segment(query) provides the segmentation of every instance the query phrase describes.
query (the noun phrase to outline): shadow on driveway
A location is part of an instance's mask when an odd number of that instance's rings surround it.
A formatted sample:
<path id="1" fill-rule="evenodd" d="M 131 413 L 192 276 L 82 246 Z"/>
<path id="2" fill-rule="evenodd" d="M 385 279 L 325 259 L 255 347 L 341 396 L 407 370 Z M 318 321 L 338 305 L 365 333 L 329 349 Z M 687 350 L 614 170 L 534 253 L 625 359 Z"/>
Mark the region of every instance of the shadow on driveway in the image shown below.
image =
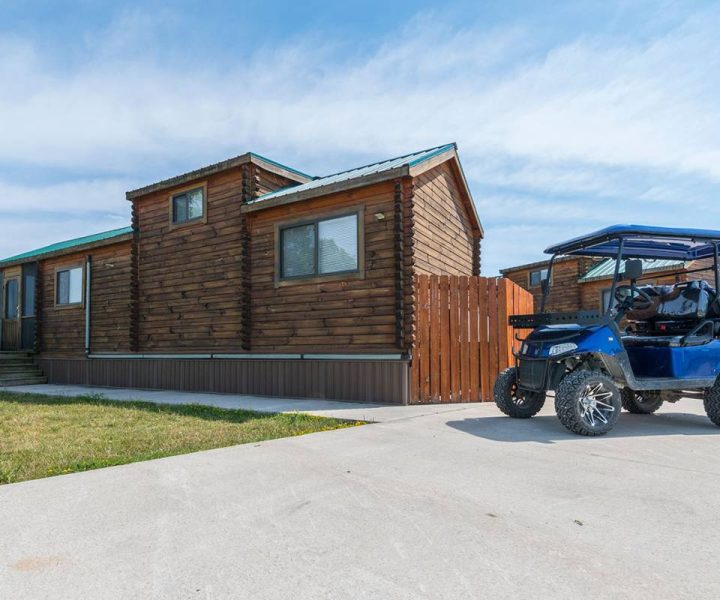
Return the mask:
<path id="1" fill-rule="evenodd" d="M 542 415 L 527 419 L 515 419 L 503 416 L 473 418 L 448 422 L 447 425 L 459 431 L 490 440 L 505 442 L 529 442 L 550 443 L 570 439 L 598 439 L 591 437 L 579 436 L 568 431 L 560 422 L 555 415 Z M 603 437 L 636 437 L 682 435 L 720 435 L 720 428 L 711 423 L 706 416 L 684 413 L 662 413 L 651 415 L 638 415 L 623 413 L 612 431 Z"/>

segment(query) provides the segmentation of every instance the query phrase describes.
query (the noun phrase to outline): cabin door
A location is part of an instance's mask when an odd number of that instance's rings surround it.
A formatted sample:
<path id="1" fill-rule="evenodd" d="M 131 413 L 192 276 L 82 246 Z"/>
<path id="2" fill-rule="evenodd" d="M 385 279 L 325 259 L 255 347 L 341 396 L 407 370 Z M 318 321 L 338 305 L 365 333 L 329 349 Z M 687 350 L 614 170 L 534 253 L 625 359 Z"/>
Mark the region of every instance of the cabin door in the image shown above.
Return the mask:
<path id="1" fill-rule="evenodd" d="M 19 350 L 21 346 L 21 332 L 20 285 L 21 279 L 19 274 L 10 277 L 6 272 L 3 283 L 2 306 L 2 350 Z"/>

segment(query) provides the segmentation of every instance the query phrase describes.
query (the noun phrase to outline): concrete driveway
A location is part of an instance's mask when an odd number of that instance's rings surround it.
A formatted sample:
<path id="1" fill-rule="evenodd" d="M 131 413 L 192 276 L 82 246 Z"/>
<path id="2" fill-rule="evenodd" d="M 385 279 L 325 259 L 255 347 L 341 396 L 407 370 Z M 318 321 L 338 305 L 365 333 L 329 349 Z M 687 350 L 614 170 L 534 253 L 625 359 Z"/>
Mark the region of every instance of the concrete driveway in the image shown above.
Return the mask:
<path id="1" fill-rule="evenodd" d="M 218 450 L 0 487 L 0 598 L 251 598 L 266 599 L 371 598 L 720 598 L 720 430 L 707 421 L 697 400 L 667 406 L 656 416 L 623 415 L 612 435 L 591 440 L 566 433 L 549 409 L 528 422 L 502 418 L 490 404 L 452 412 L 409 417 L 356 428 Z"/>

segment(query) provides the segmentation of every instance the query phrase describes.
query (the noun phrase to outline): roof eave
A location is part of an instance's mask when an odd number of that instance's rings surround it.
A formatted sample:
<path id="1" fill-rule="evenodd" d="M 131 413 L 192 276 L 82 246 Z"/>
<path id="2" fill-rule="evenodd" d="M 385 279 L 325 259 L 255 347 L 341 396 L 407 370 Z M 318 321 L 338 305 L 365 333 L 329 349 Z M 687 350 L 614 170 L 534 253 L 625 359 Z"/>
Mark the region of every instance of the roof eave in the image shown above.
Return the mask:
<path id="1" fill-rule="evenodd" d="M 108 246 L 132 240 L 134 233 L 127 233 L 113 237 L 65 248 L 13 260 L 0 261 L 0 268 L 4 269 L 9 267 L 36 262 L 65 255 L 73 254 L 100 247 Z"/>
<path id="2" fill-rule="evenodd" d="M 506 268 L 499 270 L 499 273 L 503 275 L 514 272 L 537 267 L 546 266 L 549 264 L 549 258 L 547 259 L 533 262 Z M 582 257 L 574 256 L 558 256 L 554 262 L 555 264 L 572 260 L 578 260 Z"/>
<path id="3" fill-rule="evenodd" d="M 403 165 L 390 170 L 364 176 L 310 189 L 301 190 L 263 201 L 261 198 L 249 204 L 244 204 L 240 210 L 244 213 L 255 212 L 327 195 L 383 182 L 401 177 L 408 176 L 410 167 Z"/>
<path id="4" fill-rule="evenodd" d="M 243 154 L 211 165 L 169 178 L 147 186 L 126 192 L 126 199 L 130 201 L 149 194 L 178 186 L 224 171 L 247 164 L 254 164 L 266 170 L 301 184 L 312 180 L 312 177 L 284 167 L 280 165 L 251 152 Z"/>

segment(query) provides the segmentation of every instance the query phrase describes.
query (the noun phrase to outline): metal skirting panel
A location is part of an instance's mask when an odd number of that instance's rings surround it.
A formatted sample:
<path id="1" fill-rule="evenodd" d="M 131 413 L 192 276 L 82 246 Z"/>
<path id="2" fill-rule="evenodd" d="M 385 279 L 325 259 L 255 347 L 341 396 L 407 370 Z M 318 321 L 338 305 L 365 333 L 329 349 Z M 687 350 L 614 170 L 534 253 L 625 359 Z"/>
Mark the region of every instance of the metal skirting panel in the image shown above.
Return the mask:
<path id="1" fill-rule="evenodd" d="M 402 404 L 408 401 L 409 363 L 405 361 L 321 360 L 307 360 L 159 359 L 103 359 L 38 357 L 37 362 L 50 383 L 113 387 L 244 394 L 267 396 L 324 399 L 360 402 Z"/>

